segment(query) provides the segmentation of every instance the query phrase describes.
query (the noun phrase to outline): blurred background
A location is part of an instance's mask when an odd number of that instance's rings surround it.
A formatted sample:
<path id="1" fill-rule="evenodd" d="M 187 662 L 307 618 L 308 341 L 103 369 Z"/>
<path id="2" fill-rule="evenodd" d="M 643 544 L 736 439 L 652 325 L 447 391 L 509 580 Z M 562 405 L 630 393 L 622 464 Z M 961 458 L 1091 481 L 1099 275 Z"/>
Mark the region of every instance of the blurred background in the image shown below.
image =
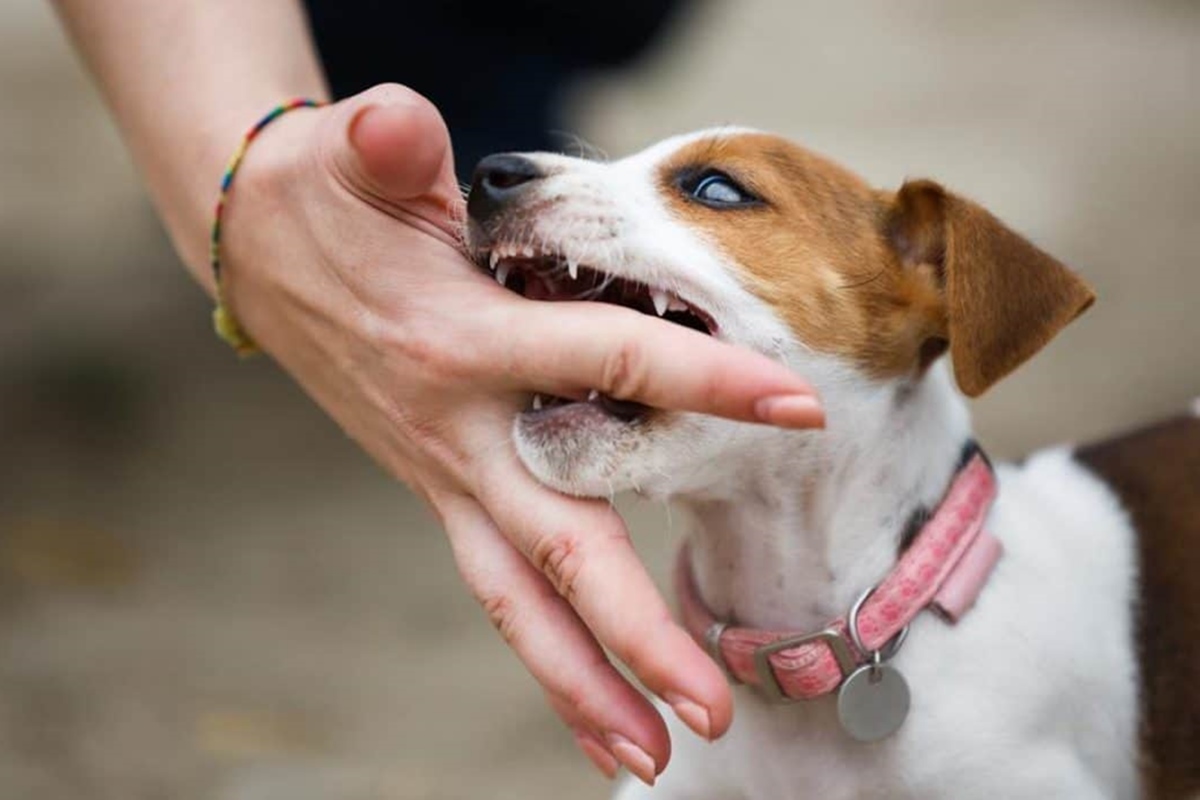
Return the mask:
<path id="1" fill-rule="evenodd" d="M 260 798 L 601 798 L 608 793 L 460 585 L 442 535 L 410 495 L 382 474 L 267 361 L 240 363 L 209 334 L 207 302 L 177 264 L 105 112 L 41 0 L 5 0 L 0 6 L 0 797 L 49 799 Z M 1101 300 L 1042 355 L 975 405 L 982 440 L 995 454 L 1014 458 L 1041 443 L 1092 438 L 1177 412 L 1200 392 L 1200 5 L 1182 0 L 859 0 L 841 3 L 716 0 L 689 8 L 633 67 L 581 80 L 568 92 L 564 114 L 570 129 L 616 157 L 673 132 L 730 121 L 791 135 L 889 187 L 909 176 L 931 176 L 981 202 L 1090 279 Z M 660 575 L 678 536 L 659 507 L 624 503 L 642 551 Z"/>

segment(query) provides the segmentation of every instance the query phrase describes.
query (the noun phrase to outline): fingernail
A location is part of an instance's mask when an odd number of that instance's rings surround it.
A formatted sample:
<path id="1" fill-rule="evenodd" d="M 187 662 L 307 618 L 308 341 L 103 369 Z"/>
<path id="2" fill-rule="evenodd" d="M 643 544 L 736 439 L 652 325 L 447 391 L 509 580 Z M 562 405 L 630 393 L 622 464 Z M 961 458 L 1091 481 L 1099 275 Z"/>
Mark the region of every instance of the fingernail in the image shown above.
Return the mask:
<path id="1" fill-rule="evenodd" d="M 697 703 L 681 696 L 669 693 L 664 695 L 664 699 L 668 702 L 678 717 L 696 733 L 706 739 L 711 739 L 711 718 L 708 710 Z"/>
<path id="2" fill-rule="evenodd" d="M 604 744 L 593 734 L 589 731 L 577 729 L 573 731 L 577 745 L 592 762 L 607 778 L 612 779 L 616 774 L 620 766 L 617 760 Z"/>
<path id="3" fill-rule="evenodd" d="M 806 428 L 816 428 L 823 427 L 825 422 L 824 412 L 818 399 L 811 395 L 788 395 L 764 398 L 758 401 L 755 407 L 756 416 L 763 422 L 783 427 Z"/>
<path id="4" fill-rule="evenodd" d="M 653 759 L 643 750 L 631 741 L 620 734 L 609 734 L 607 738 L 610 750 L 620 763 L 633 774 L 649 786 L 654 785 L 657 772 L 657 768 Z"/>

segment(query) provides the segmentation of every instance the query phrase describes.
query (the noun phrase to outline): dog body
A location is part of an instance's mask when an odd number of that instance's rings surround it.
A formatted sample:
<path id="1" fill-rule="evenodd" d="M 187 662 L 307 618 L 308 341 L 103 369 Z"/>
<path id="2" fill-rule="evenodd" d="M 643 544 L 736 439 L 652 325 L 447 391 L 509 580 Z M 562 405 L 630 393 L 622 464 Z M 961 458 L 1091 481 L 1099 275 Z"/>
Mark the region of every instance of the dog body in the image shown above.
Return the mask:
<path id="1" fill-rule="evenodd" d="M 754 689 L 739 686 L 733 729 L 712 746 L 678 728 L 672 731 L 678 766 L 667 771 L 653 790 L 630 782 L 619 797 L 740 798 L 1132 798 L 1138 796 L 1137 679 L 1132 626 L 1135 563 L 1131 528 L 1112 494 L 1063 449 L 1037 454 L 1022 467 L 998 466 L 999 496 L 985 523 L 1006 551 L 975 608 L 956 626 L 927 613 L 914 620 L 907 643 L 893 661 L 912 687 L 912 710 L 899 732 L 882 742 L 862 745 L 840 731 L 833 697 L 792 705 L 769 705 Z M 835 535 L 873 531 L 877 545 L 848 551 L 825 546 L 825 560 L 796 552 L 796 531 L 803 530 L 801 509 L 776 517 L 779 506 L 735 500 L 723 508 L 689 504 L 696 576 L 701 593 L 721 617 L 755 620 L 756 627 L 816 630 L 850 606 L 863 587 L 875 584 L 895 560 L 895 523 L 884 501 L 863 503 L 855 497 L 911 497 L 906 489 L 892 495 L 877 481 L 886 464 L 854 463 L 861 476 L 830 518 Z M 927 468 L 929 501 L 949 481 L 959 447 L 947 440 Z M 728 531 L 755 531 L 754 541 L 730 538 Z"/>
<path id="2" fill-rule="evenodd" d="M 472 254 L 503 283 L 535 299 L 609 301 L 666 318 L 783 360 L 818 387 L 828 418 L 824 431 L 787 431 L 641 407 L 583 390 L 579 398 L 535 399 L 514 425 L 514 441 L 525 464 L 544 483 L 571 494 L 602 497 L 626 489 L 673 501 L 688 517 L 691 567 L 700 599 L 717 618 L 764 629 L 819 631 L 892 570 L 918 522 L 939 505 L 973 436 L 962 391 L 977 395 L 1031 355 L 1091 303 L 1091 292 L 1070 272 L 973 204 L 927 181 L 911 182 L 895 193 L 875 191 L 853 174 L 782 139 L 740 128 L 672 138 L 628 159 L 604 164 L 544 154 L 493 157 L 481 163 L 469 203 Z M 772 705 L 755 688 L 737 687 L 734 727 L 712 745 L 677 727 L 673 763 L 652 788 L 627 781 L 618 796 L 634 798 L 1132 798 L 1168 785 L 1200 791 L 1186 745 L 1162 765 L 1146 749 L 1145 684 L 1137 636 L 1139 535 L 1116 490 L 1065 447 L 996 470 L 1000 492 L 984 523 L 1006 550 L 974 607 L 957 625 L 921 613 L 893 663 L 912 687 L 911 713 L 894 736 L 867 745 L 842 733 L 832 696 L 792 705 Z M 617 386 L 636 384 L 639 365 L 624 363 Z M 1185 736 L 1198 717 L 1184 711 L 1175 724 Z M 1172 642 L 1186 639 L 1167 623 Z"/>

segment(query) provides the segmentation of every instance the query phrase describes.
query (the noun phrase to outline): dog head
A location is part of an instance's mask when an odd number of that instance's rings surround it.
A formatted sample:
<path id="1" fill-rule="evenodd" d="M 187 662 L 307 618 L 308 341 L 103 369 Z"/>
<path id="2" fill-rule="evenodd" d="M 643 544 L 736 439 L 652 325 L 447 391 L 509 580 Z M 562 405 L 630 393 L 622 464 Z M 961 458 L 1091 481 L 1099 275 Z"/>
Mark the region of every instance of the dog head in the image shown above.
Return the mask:
<path id="1" fill-rule="evenodd" d="M 975 397 L 1030 357 L 1093 302 L 1092 292 L 1064 266 L 1003 225 L 986 210 L 930 181 L 910 181 L 893 193 L 874 189 L 853 173 L 782 138 L 753 131 L 724 129 L 672 138 L 630 157 L 608 164 L 542 153 L 493 155 L 479 163 L 469 199 L 468 245 L 480 264 L 502 284 L 533 299 L 598 301 L 623 305 L 784 360 L 821 390 L 832 425 L 837 423 L 837 399 L 887 386 L 905 387 L 925 379 L 933 362 L 947 352 L 959 387 Z M 649 408 L 587 392 L 572 398 L 535 398 L 515 422 L 514 441 L 525 464 L 542 482 L 571 494 L 601 496 L 631 488 L 664 495 L 704 489 L 730 471 L 713 466 L 733 453 L 755 451 L 772 433 L 763 427 Z"/>

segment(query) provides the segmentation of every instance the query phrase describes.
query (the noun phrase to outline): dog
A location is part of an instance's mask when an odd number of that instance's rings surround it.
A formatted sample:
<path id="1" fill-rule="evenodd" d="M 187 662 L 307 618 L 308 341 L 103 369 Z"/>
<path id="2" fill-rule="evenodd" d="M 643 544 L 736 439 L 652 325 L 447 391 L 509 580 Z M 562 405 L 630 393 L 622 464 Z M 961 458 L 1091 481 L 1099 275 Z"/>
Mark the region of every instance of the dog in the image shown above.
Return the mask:
<path id="1" fill-rule="evenodd" d="M 1042 348 L 1094 301 L 1083 280 L 978 205 L 930 180 L 910 180 L 894 191 L 877 190 L 846 169 L 778 136 L 725 127 L 668 139 L 626 159 L 603 163 L 544 153 L 493 155 L 480 162 L 468 198 L 467 247 L 481 268 L 511 290 L 539 300 L 589 300 L 623 305 L 780 359 L 813 382 L 828 416 L 825 430 L 791 431 L 655 409 L 595 392 L 575 397 L 534 397 L 514 422 L 513 442 L 525 466 L 545 485 L 575 496 L 604 497 L 625 489 L 672 501 L 689 522 L 678 579 L 684 622 L 737 683 L 734 724 L 720 741 L 708 744 L 671 721 L 675 760 L 652 787 L 628 780 L 617 790 L 621 800 L 840 798 L 1200 798 L 1200 420 L 1192 415 L 1100 445 L 1042 450 L 1019 465 L 991 465 L 974 443 L 964 395 L 978 396 Z"/>

